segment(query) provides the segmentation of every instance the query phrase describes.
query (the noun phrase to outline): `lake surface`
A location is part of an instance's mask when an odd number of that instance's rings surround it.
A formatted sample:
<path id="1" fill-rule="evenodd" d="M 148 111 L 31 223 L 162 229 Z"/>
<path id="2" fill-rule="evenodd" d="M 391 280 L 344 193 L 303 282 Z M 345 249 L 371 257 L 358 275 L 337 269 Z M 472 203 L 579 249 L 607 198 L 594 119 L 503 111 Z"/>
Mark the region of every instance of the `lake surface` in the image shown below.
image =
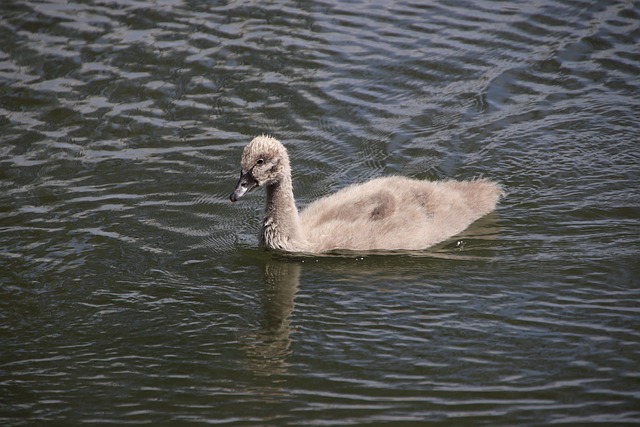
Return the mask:
<path id="1" fill-rule="evenodd" d="M 640 423 L 640 3 L 636 1 L 427 1 L 308 2 L 266 1 L 8 1 L 0 5 L 0 423 L 4 426 L 110 424 L 261 426 L 276 425 L 599 425 Z M 420 252 L 291 257 L 259 250 L 257 237 L 265 195 L 258 190 L 234 205 L 227 200 L 236 183 L 242 146 L 261 133 L 273 134 L 289 147 L 299 206 L 353 183 L 393 174 L 425 179 L 469 179 L 481 176 L 501 181 L 507 193 L 497 210 L 447 242 Z"/>

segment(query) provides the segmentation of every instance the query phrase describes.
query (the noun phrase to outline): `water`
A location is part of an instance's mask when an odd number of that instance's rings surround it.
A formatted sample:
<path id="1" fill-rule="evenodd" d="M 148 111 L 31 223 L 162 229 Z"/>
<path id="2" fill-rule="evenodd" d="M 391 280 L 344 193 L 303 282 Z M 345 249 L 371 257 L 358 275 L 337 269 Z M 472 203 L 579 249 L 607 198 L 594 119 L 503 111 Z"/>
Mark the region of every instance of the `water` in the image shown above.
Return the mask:
<path id="1" fill-rule="evenodd" d="M 505 2 L 193 2 L 176 0 L 95 2 L 5 1 L 0 8 L 0 350 L 0 422 L 4 425 L 154 424 L 279 425 L 517 425 L 636 423 L 640 422 L 640 137 L 640 2 Z M 352 183 L 391 173 L 426 179 L 489 177 L 502 182 L 508 193 L 497 211 L 449 241 L 419 253 L 346 254 L 320 257 L 284 257 L 256 249 L 263 195 L 257 192 L 233 205 L 227 200 L 237 178 L 241 149 L 254 135 L 271 133 L 290 147 L 295 190 L 300 206 Z"/>

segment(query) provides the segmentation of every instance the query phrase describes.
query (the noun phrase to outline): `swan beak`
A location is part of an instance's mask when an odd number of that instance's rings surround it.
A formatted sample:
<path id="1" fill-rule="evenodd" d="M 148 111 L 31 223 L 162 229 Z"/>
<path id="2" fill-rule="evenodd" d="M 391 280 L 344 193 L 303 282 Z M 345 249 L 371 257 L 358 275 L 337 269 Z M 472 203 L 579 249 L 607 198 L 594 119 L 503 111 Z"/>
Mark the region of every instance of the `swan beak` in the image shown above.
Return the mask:
<path id="1" fill-rule="evenodd" d="M 243 174 L 241 171 L 241 175 L 236 187 L 235 191 L 231 193 L 230 198 L 231 202 L 235 202 L 258 185 L 257 181 L 250 171 Z"/>

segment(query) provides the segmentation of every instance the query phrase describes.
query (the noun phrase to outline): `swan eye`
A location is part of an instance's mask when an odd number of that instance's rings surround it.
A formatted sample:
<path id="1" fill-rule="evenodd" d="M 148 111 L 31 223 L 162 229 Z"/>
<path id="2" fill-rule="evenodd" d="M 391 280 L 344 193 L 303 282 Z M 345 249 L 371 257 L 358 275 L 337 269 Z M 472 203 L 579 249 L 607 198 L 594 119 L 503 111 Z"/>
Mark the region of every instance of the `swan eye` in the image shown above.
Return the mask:
<path id="1" fill-rule="evenodd" d="M 258 165 L 262 165 L 264 162 L 264 160 L 262 159 L 258 159 L 256 163 Z"/>

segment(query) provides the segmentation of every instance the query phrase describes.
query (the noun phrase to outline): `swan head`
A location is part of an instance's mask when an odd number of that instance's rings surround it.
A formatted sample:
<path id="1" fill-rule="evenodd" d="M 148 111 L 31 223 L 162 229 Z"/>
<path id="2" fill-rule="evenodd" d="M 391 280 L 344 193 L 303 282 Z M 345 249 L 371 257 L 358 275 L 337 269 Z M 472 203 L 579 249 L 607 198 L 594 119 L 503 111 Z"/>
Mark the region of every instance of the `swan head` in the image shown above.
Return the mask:
<path id="1" fill-rule="evenodd" d="M 229 197 L 233 203 L 255 188 L 261 186 L 267 186 L 276 184 L 286 177 L 290 172 L 289 160 L 286 148 L 275 138 L 268 136 L 260 136 L 253 139 L 244 149 L 241 161 L 241 171 L 240 178 L 235 190 Z"/>

